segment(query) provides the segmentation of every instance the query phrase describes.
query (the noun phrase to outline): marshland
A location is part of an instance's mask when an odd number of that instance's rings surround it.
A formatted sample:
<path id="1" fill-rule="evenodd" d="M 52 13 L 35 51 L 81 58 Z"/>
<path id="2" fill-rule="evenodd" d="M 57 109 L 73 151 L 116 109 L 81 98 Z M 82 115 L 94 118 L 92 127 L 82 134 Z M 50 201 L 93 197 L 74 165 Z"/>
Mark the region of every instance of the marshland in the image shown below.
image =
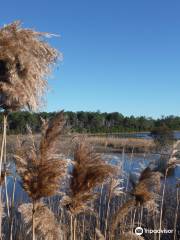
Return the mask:
<path id="1" fill-rule="evenodd" d="M 2 19 L 7 22 L 7 16 L 25 19 L 31 27 L 27 28 L 18 20 L 0 27 L 0 240 L 149 240 L 180 240 L 180 122 L 178 102 L 179 98 L 179 66 L 175 62 L 180 54 L 179 43 L 174 32 L 179 16 L 180 5 L 176 6 L 152 1 L 142 3 L 131 1 L 131 4 L 121 1 L 115 1 L 111 4 L 106 1 L 75 1 L 70 4 L 55 0 L 51 5 L 42 0 L 38 1 L 32 0 L 24 5 L 24 1 L 11 2 L 11 9 L 16 9 L 15 13 L 8 8 L 1 11 Z M 59 79 L 59 67 L 60 65 L 62 81 L 53 81 Z M 36 22 L 41 32 L 33 29 Z M 2 2 L 1 8 L 7 8 L 6 3 Z M 59 39 L 62 44 L 62 55 L 59 44 Z M 63 38 L 59 37 L 62 28 Z M 169 14 L 173 10 L 177 12 Z"/>
<path id="2" fill-rule="evenodd" d="M 7 159 L 5 171 L 2 175 L 2 239 L 25 239 L 33 239 L 33 228 L 36 239 L 146 239 L 178 239 L 180 215 L 179 210 L 179 199 L 180 169 L 179 164 L 180 142 L 177 138 L 162 140 L 160 131 L 158 138 L 126 138 L 109 136 L 76 133 L 67 126 L 64 113 L 60 112 L 50 119 L 42 120 L 42 128 L 41 133 L 35 134 L 27 125 L 26 134 L 7 135 Z M 171 229 L 172 233 L 145 233 L 141 236 L 134 235 L 136 227 L 142 227 L 146 229 Z"/>

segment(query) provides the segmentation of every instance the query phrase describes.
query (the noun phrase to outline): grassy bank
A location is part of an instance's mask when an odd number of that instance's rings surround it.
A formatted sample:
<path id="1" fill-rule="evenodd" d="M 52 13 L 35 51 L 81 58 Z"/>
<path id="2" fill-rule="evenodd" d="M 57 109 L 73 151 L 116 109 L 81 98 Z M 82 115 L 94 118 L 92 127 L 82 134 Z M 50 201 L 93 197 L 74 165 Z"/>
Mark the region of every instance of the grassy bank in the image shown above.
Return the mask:
<path id="1" fill-rule="evenodd" d="M 94 136 L 90 136 L 89 138 L 88 136 L 88 141 L 97 148 L 100 149 L 100 148 L 105 151 L 117 151 L 122 152 L 123 148 L 125 152 L 132 152 L 133 149 L 135 153 L 136 152 L 139 152 L 152 151 L 155 147 L 154 141 L 150 139 L 151 140 L 136 138 L 120 138 L 106 137 Z"/>

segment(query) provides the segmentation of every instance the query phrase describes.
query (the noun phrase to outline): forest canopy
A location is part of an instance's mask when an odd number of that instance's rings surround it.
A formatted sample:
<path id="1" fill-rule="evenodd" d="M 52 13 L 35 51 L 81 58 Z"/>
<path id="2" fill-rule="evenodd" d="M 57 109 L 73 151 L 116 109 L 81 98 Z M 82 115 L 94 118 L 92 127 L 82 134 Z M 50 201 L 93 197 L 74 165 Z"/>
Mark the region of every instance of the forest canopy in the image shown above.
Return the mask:
<path id="1" fill-rule="evenodd" d="M 155 127 L 166 126 L 172 130 L 180 130 L 180 117 L 176 116 L 172 116 L 164 117 L 157 119 L 149 118 L 142 116 L 138 117 L 130 116 L 131 117 L 124 116 L 120 113 L 117 112 L 107 113 L 106 112 L 102 113 L 98 111 L 96 112 L 83 112 L 85 111 L 73 112 L 69 111 L 65 113 L 67 121 L 67 125 L 73 132 L 86 133 L 102 133 L 125 132 L 152 131 Z M 34 133 L 40 132 L 41 126 L 41 118 L 48 119 L 54 116 L 57 112 L 50 112 L 32 113 L 25 111 L 21 112 L 14 112 L 9 114 L 8 127 L 8 133 L 13 134 L 26 133 L 26 126 L 29 125 Z M 2 129 L 2 121 L 3 113 L 0 113 L 0 117 L 1 127 Z"/>

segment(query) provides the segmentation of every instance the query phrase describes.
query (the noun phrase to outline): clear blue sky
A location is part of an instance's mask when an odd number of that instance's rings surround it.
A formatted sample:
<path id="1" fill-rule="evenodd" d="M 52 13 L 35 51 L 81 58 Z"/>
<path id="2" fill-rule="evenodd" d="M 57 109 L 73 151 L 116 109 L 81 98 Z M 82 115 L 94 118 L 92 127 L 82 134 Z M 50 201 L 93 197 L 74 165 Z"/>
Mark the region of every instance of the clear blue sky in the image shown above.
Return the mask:
<path id="1" fill-rule="evenodd" d="M 25 27 L 33 27 L 41 31 L 45 31 L 60 34 L 62 38 L 56 38 L 50 41 L 56 47 L 64 53 L 64 59 L 49 82 L 52 89 L 47 98 L 47 106 L 46 110 L 51 111 L 63 109 L 76 111 L 81 110 L 94 111 L 98 110 L 107 112 L 118 111 L 125 115 L 143 115 L 157 117 L 164 115 L 180 115 L 180 1 L 178 0 L 104 0 L 32 0 L 27 1 L 23 0 L 9 1 L 1 1 L 1 13 L 0 24 L 10 23 L 11 21 L 19 19 L 23 22 Z"/>

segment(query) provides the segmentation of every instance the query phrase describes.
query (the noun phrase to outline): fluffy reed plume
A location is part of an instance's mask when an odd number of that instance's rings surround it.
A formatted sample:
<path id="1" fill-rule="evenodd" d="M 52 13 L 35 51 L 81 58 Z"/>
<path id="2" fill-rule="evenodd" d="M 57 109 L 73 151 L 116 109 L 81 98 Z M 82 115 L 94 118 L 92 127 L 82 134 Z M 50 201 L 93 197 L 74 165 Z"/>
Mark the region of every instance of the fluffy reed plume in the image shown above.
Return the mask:
<path id="1" fill-rule="evenodd" d="M 31 211 L 32 229 L 32 239 L 35 240 L 36 224 L 37 226 L 38 219 L 35 215 L 40 216 L 40 211 L 44 208 L 37 202 L 43 197 L 48 197 L 54 195 L 59 189 L 59 185 L 61 178 L 65 175 L 67 167 L 67 162 L 54 154 L 55 154 L 57 150 L 55 147 L 57 143 L 59 135 L 63 130 L 64 125 L 65 121 L 64 122 L 63 112 L 60 112 L 52 119 L 48 122 L 44 122 L 43 126 L 42 135 L 39 148 L 36 145 L 31 131 L 29 130 L 30 145 L 29 141 L 27 146 L 22 146 L 27 142 L 24 142 L 20 145 L 18 153 L 15 157 L 16 162 L 17 170 L 22 180 L 22 185 L 24 189 L 32 200 L 32 205 L 29 214 Z M 45 215 L 47 211 L 41 211 L 41 218 L 45 218 Z M 51 237 L 47 239 L 52 239 Z M 45 222 L 48 223 L 48 221 Z"/>
<path id="2" fill-rule="evenodd" d="M 167 163 L 166 169 L 175 168 L 179 163 L 180 165 L 179 150 L 180 141 L 178 141 L 180 140 L 176 141 L 173 145 L 171 154 L 169 159 Z"/>
<path id="3" fill-rule="evenodd" d="M 33 110 L 37 108 L 41 102 L 44 93 L 47 87 L 46 77 L 50 72 L 52 64 L 55 63 L 59 55 L 58 51 L 53 48 L 45 41 L 45 37 L 49 37 L 52 35 L 45 33 L 41 32 L 37 32 L 33 30 L 29 29 L 22 29 L 20 21 L 16 21 L 8 25 L 7 25 L 0 29 L 0 107 L 7 110 L 17 110 L 23 108 L 27 108 Z"/>
<path id="4" fill-rule="evenodd" d="M 160 172 L 156 172 L 152 171 L 148 166 L 141 174 L 139 179 L 139 183 L 135 186 L 132 192 L 132 195 L 135 196 L 136 201 L 136 205 L 141 205 L 153 200 L 154 198 L 155 197 L 154 192 L 158 192 L 160 191 L 161 181 L 161 177 L 163 176 Z"/>
<path id="5" fill-rule="evenodd" d="M 130 199 L 132 200 L 129 200 L 125 203 L 117 210 L 112 219 L 111 228 L 111 233 L 113 234 L 118 225 L 122 223 L 124 219 L 131 210 L 134 209 L 135 205 L 136 205 L 136 201 L 134 199 Z"/>
<path id="6" fill-rule="evenodd" d="M 131 193 L 132 196 L 134 196 L 134 199 L 128 201 L 122 205 L 119 209 L 114 215 L 112 219 L 112 225 L 111 229 L 112 233 L 112 235 L 119 223 L 120 224 L 121 224 L 123 220 L 133 208 L 135 208 L 138 206 L 142 206 L 150 211 L 157 211 L 157 205 L 155 201 L 156 200 L 156 196 L 155 192 L 159 192 L 161 183 L 160 180 L 162 176 L 161 172 L 156 172 L 152 171 L 148 166 L 141 174 L 139 178 L 139 182 L 135 185 Z"/>
<path id="7" fill-rule="evenodd" d="M 165 174 L 164 174 L 165 176 L 163 186 L 162 197 L 161 201 L 160 218 L 159 227 L 160 231 L 162 229 L 163 217 L 164 200 L 166 188 L 166 185 L 168 173 L 169 170 L 176 167 L 179 162 L 179 160 L 177 156 L 178 156 L 179 151 L 178 147 L 180 143 L 180 141 L 176 141 L 173 145 L 170 157 L 168 161 L 167 162 L 165 169 Z M 159 233 L 159 237 L 158 239 L 160 240 L 161 238 L 161 232 Z"/>
<path id="8" fill-rule="evenodd" d="M 59 240 L 63 239 L 61 237 L 62 235 L 60 227 L 57 222 L 54 215 L 47 206 L 46 206 L 42 203 L 37 203 L 35 209 L 34 219 L 35 225 L 34 224 L 36 234 L 45 240 Z M 27 226 L 30 226 L 32 221 L 32 210 L 33 208 L 32 204 L 28 203 L 29 204 L 24 204 L 20 205 L 18 209 L 20 213 L 21 213 Z M 31 228 L 29 228 L 27 233 L 31 233 Z"/>
<path id="9" fill-rule="evenodd" d="M 125 193 L 123 191 L 124 187 L 121 187 L 121 185 L 123 181 L 123 179 L 117 179 L 113 178 L 112 180 L 111 178 L 109 189 L 110 200 L 113 196 L 120 196 Z"/>
<path id="10" fill-rule="evenodd" d="M 70 191 L 69 195 L 62 199 L 62 204 L 65 205 L 70 212 L 75 215 L 83 211 L 88 209 L 87 204 L 90 200 L 97 198 L 94 192 L 93 193 L 94 188 L 100 185 L 109 178 L 113 176 L 116 172 L 115 167 L 107 164 L 102 160 L 99 154 L 94 153 L 92 147 L 85 142 L 86 141 L 82 141 L 76 145 L 74 155 L 74 163 L 72 173 L 72 177 L 70 183 Z"/>
<path id="11" fill-rule="evenodd" d="M 115 178 L 111 179 L 110 181 L 107 197 L 107 205 L 105 221 L 105 237 L 104 235 L 105 239 L 106 239 L 108 232 L 108 222 L 110 211 L 110 203 L 113 196 L 119 196 L 123 194 L 123 187 L 120 187 L 122 181 L 123 183 L 123 180 L 121 179 L 113 179 Z"/>
<path id="12" fill-rule="evenodd" d="M 17 166 L 17 170 L 22 180 L 22 184 L 24 189 L 32 199 L 34 201 L 38 200 L 43 197 L 47 197 L 55 194 L 58 189 L 59 191 L 59 184 L 60 180 L 66 173 L 67 164 L 65 160 L 59 158 L 59 156 L 55 155 L 56 151 L 55 147 L 57 143 L 59 135 L 63 130 L 64 125 L 64 121 L 63 112 L 59 112 L 51 121 L 45 123 L 43 127 L 42 136 L 39 149 L 36 145 L 32 134 L 30 131 L 29 133 L 31 144 L 28 142 L 27 147 L 25 142 L 20 143 L 19 148 L 15 157 L 16 162 Z"/>
<path id="13" fill-rule="evenodd" d="M 143 240 L 145 239 L 141 236 L 139 236 L 131 232 L 124 232 L 126 233 L 122 233 L 120 239 L 123 240 Z"/>

